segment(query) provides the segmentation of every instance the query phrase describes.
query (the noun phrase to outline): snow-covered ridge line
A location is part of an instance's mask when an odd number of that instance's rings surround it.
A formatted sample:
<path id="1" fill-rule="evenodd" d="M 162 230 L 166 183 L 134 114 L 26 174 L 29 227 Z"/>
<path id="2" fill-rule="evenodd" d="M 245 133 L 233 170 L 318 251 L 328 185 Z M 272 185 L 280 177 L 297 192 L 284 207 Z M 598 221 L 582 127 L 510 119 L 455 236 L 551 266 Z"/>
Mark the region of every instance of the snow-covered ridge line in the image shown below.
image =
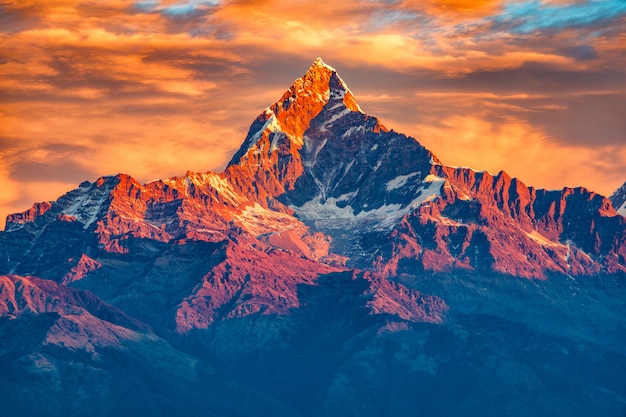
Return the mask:
<path id="1" fill-rule="evenodd" d="M 323 197 L 319 196 L 301 206 L 289 206 L 295 211 L 296 216 L 318 224 L 322 224 L 326 227 L 333 228 L 357 227 L 362 223 L 372 223 L 375 229 L 383 230 L 392 228 L 401 217 L 416 209 L 423 204 L 440 196 L 445 179 L 432 175 L 428 175 L 421 186 L 416 192 L 417 197 L 404 207 L 401 203 L 385 204 L 377 208 L 361 211 L 356 214 L 352 206 L 339 207 L 337 203 L 348 201 L 355 197 L 355 191 L 335 198 L 329 198 L 322 202 Z"/>

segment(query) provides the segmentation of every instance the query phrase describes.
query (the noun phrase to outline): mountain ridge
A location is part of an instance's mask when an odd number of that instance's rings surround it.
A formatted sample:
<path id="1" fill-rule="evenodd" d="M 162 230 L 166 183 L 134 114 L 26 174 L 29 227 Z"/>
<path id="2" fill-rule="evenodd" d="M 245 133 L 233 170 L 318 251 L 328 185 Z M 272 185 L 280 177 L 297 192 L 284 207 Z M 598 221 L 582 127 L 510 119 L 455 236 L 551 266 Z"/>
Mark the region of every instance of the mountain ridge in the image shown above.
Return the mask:
<path id="1" fill-rule="evenodd" d="M 4 415 L 48 415 L 32 398 L 41 397 L 57 405 L 51 415 L 86 413 L 141 415 L 210 414 L 228 416 L 277 415 L 336 416 L 357 412 L 366 416 L 411 414 L 417 409 L 444 415 L 528 416 L 567 415 L 624 415 L 626 398 L 622 375 L 626 373 L 625 309 L 623 299 L 626 289 L 626 219 L 615 211 L 610 200 L 584 188 L 536 189 L 502 171 L 497 174 L 447 166 L 415 139 L 386 128 L 377 118 L 365 114 L 336 70 L 319 59 L 282 96 L 255 119 L 241 147 L 223 172 L 193 173 L 143 184 L 123 173 L 85 182 L 53 202 L 37 203 L 29 210 L 7 216 L 7 229 L 0 233 L 0 341 L 0 370 L 0 399 L 11 399 L 16 409 L 0 408 Z"/>
<path id="2" fill-rule="evenodd" d="M 125 174 L 118 176 L 119 184 L 110 190 L 106 186 L 114 180 L 101 178 L 90 189 L 93 194 L 79 196 L 60 215 L 70 222 L 80 207 L 84 212 L 78 214 L 84 229 L 95 223 L 100 243 L 112 250 L 124 250 L 118 240 L 126 234 L 163 241 L 192 235 L 205 240 L 223 237 L 231 224 L 257 235 L 286 233 L 300 242 L 289 246 L 299 247 L 309 254 L 325 253 L 335 260 L 346 257 L 349 264 L 358 268 L 396 272 L 373 257 L 352 256 L 365 242 L 353 242 L 352 229 L 369 229 L 407 235 L 394 228 L 420 213 L 419 228 L 434 222 L 435 235 L 465 234 L 457 244 L 439 242 L 434 253 L 419 245 L 418 238 L 393 244 L 418 247 L 410 257 L 421 256 L 420 269 L 446 271 L 450 267 L 490 270 L 531 278 L 543 278 L 548 273 L 580 274 L 605 272 L 622 274 L 625 270 L 625 223 L 606 199 L 580 188 L 564 188 L 560 191 L 538 190 L 510 177 L 503 171 L 496 175 L 464 168 L 447 167 L 414 139 L 388 130 L 378 120 L 363 113 L 349 89 L 334 69 L 318 58 L 304 76 L 295 81 L 282 97 L 257 117 L 240 149 L 222 173 L 188 174 L 184 177 L 141 184 Z M 493 259 L 480 264 L 464 253 L 455 254 L 452 245 L 470 246 L 475 231 L 487 233 L 487 254 Z M 532 261 L 508 260 L 515 247 L 499 248 L 492 233 L 516 236 L 533 255 Z M 11 232 L 52 209 L 51 203 L 40 203 L 28 211 L 7 217 L 7 231 Z M 561 219 L 579 216 L 567 201 L 575 199 L 580 204 L 588 204 L 595 218 L 584 229 Z M 328 250 L 319 248 L 320 239 L 310 239 L 317 232 L 330 236 Z M 460 210 L 471 224 L 445 216 Z M 404 258 L 401 249 L 387 257 L 395 263 Z M 110 201 L 106 214 L 97 212 Z M 113 198 L 106 195 L 107 190 L 116 192 Z M 264 221 L 273 227 L 259 227 Z"/>

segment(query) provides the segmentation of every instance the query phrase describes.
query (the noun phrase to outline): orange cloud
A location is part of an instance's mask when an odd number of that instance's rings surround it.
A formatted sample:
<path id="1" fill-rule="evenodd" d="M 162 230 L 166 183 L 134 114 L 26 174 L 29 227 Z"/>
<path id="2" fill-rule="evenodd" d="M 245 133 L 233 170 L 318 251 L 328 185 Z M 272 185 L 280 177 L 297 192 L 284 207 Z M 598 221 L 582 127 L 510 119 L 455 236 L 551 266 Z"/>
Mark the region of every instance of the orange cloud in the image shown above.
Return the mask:
<path id="1" fill-rule="evenodd" d="M 425 11 L 431 15 L 442 17 L 451 18 L 458 20 L 466 19 L 478 16 L 484 16 L 493 13 L 501 7 L 503 1 L 499 0 L 433 0 L 423 1 L 407 0 L 402 2 L 402 6 L 407 9 L 420 11 L 421 10 Z"/>
<path id="2" fill-rule="evenodd" d="M 382 116 L 388 127 L 418 136 L 448 163 L 493 170 L 504 168 L 531 184 L 549 186 L 580 183 L 607 194 L 626 178 L 626 156 L 616 142 L 621 128 L 619 111 L 626 103 L 623 14 L 594 28 L 568 27 L 549 32 L 516 33 L 510 29 L 511 22 L 497 23 L 508 2 L 459 0 L 384 2 L 344 1 L 325 4 L 309 1 L 228 1 L 168 15 L 167 8 L 182 3 L 174 0 L 156 2 L 151 9 L 123 0 L 88 2 L 76 0 L 21 0 L 2 3 L 3 27 L 0 31 L 0 171 L 0 215 L 27 208 L 34 200 L 52 199 L 84 180 L 124 171 L 144 181 L 186 172 L 221 169 L 245 136 L 249 123 L 319 56 L 339 69 L 366 111 Z M 567 130 L 572 120 L 585 120 L 585 129 Z M 553 6 L 566 7 L 571 1 L 550 0 Z M 585 168 L 574 168 L 588 159 Z"/>
<path id="3" fill-rule="evenodd" d="M 420 134 L 422 144 L 435 152 L 446 164 L 464 166 L 471 160 L 473 169 L 484 170 L 496 173 L 503 169 L 512 176 L 519 178 L 527 184 L 538 188 L 559 189 L 565 186 L 583 186 L 609 196 L 624 181 L 623 172 L 619 173 L 619 165 L 611 176 L 602 169 L 607 155 L 614 154 L 619 160 L 626 161 L 626 149 L 622 146 L 604 146 L 592 149 L 564 145 L 553 142 L 545 133 L 520 120 L 513 119 L 503 123 L 494 124 L 478 117 L 452 116 L 442 122 L 440 127 L 426 126 L 418 126 L 414 127 Z"/>

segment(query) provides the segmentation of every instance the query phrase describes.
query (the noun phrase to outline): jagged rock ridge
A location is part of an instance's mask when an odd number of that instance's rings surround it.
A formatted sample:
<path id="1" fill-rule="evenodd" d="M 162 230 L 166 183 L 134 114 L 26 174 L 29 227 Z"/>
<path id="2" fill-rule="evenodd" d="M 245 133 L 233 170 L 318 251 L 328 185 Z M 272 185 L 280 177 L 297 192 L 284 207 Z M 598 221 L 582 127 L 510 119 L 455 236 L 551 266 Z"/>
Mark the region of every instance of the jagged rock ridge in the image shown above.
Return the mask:
<path id="1" fill-rule="evenodd" d="M 387 412 L 375 404 L 395 404 L 392 411 L 403 414 L 433 397 L 445 399 L 434 414 L 464 415 L 476 408 L 471 396 L 497 401 L 497 390 L 513 376 L 537 398 L 550 393 L 565 411 L 583 407 L 548 384 L 551 380 L 596 400 L 589 402 L 609 416 L 626 396 L 611 372 L 623 369 L 622 309 L 623 279 L 626 269 L 626 221 L 606 198 L 584 189 L 538 190 L 508 176 L 447 166 L 414 139 L 388 129 L 377 119 L 364 113 L 336 70 L 319 60 L 276 101 L 257 117 L 241 147 L 223 173 L 196 173 L 142 184 L 124 173 L 86 182 L 53 202 L 36 203 L 30 210 L 9 216 L 0 238 L 0 310 L 5 336 L 36 323 L 37 332 L 24 349 L 10 344 L 0 362 L 21 358 L 6 378 L 53 366 L 65 370 L 79 354 L 90 376 L 103 370 L 106 379 L 132 385 L 113 364 L 121 351 L 144 363 L 155 357 L 175 364 L 163 370 L 139 366 L 146 380 L 168 378 L 182 369 L 177 381 L 196 388 L 189 395 L 194 398 L 186 413 L 211 408 L 218 415 L 255 415 L 260 404 L 276 415 L 346 415 L 340 398 L 350 398 L 363 415 L 381 415 Z M 462 369 L 461 379 L 478 378 L 490 389 L 463 398 L 457 411 L 443 407 L 449 401 L 439 392 L 429 390 L 459 376 L 454 369 Z M 550 361 L 569 364 L 569 351 L 577 352 L 581 365 L 568 365 L 581 372 L 599 365 L 611 379 L 589 377 L 593 386 L 564 378 L 541 358 L 544 340 Z M 397 393 L 411 385 L 412 393 L 382 398 L 384 391 L 361 385 L 367 380 L 390 381 Z M 208 396 L 204 380 L 218 385 L 231 370 L 234 376 L 229 387 Z M 308 391 L 297 393 L 290 385 L 300 377 L 288 369 L 305 370 Z M 526 399 L 514 398 L 519 415 L 533 415 Z M 252 380 L 251 404 L 239 404 L 239 393 L 247 391 Z M 141 399 L 163 396 L 161 390 L 149 386 Z M 74 377 L 75 370 L 53 374 L 62 382 Z M 181 411 L 172 405 L 159 412 L 169 415 Z M 485 351 L 491 362 L 478 366 Z M 472 332 L 489 336 L 476 342 Z M 186 399 L 185 392 L 164 398 Z M 106 395 L 116 396 L 111 381 Z M 483 415 L 506 415 L 498 410 Z M 74 405 L 61 411 L 75 413 Z"/>
<path id="2" fill-rule="evenodd" d="M 223 173 L 193 174 L 142 185 L 126 175 L 101 179 L 67 194 L 56 203 L 41 203 L 25 213 L 9 216 L 6 226 L 9 233 L 40 222 L 77 220 L 84 229 L 93 229 L 100 245 L 109 251 L 124 251 L 124 241 L 130 237 L 169 242 L 183 237 L 216 242 L 239 229 L 276 247 L 293 250 L 313 260 L 335 265 L 345 260 L 348 266 L 373 270 L 391 276 L 413 269 L 439 272 L 457 270 L 491 271 L 522 277 L 543 278 L 552 273 L 579 275 L 625 272 L 625 221 L 613 209 L 609 200 L 582 188 L 551 191 L 533 189 L 502 172 L 495 176 L 465 168 L 447 167 L 415 140 L 385 128 L 378 119 L 364 114 L 338 73 L 318 58 L 303 78 L 297 80 L 284 95 L 254 121 L 244 142 Z"/>

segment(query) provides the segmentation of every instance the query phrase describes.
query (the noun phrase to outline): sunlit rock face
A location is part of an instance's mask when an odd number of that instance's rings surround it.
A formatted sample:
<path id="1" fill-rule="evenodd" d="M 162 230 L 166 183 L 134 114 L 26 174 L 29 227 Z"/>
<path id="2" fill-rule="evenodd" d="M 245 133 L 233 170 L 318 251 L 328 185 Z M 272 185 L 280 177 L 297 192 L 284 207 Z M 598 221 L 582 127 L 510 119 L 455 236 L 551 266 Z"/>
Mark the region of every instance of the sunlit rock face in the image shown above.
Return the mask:
<path id="1" fill-rule="evenodd" d="M 366 416 L 426 414 L 504 416 L 593 415 L 622 416 L 626 411 L 626 367 L 624 306 L 626 265 L 626 221 L 623 215 L 623 187 L 608 199 L 582 188 L 538 190 L 503 172 L 497 174 L 447 166 L 416 140 L 387 128 L 377 118 L 365 114 L 336 70 L 318 58 L 307 72 L 254 120 L 244 141 L 223 173 L 192 173 L 142 184 L 125 173 L 85 182 L 53 202 L 38 203 L 25 212 L 10 215 L 0 241 L 0 400 L 12 400 L 6 415 L 223 415 Z M 42 397 L 55 406 L 50 408 L 33 399 Z"/>

